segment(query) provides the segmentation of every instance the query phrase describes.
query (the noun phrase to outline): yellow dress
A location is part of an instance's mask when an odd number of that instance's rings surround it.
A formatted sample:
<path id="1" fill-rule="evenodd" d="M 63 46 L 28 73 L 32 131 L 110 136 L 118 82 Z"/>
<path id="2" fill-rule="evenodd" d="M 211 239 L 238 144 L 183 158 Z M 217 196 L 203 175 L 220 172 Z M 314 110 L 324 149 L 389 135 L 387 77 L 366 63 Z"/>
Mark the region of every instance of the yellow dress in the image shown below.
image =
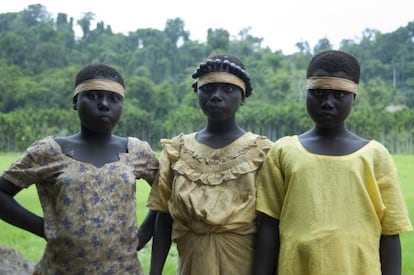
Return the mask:
<path id="1" fill-rule="evenodd" d="M 343 156 L 333 156 L 319 155 L 308 152 L 300 143 L 297 136 L 283 137 L 274 144 L 258 176 L 257 210 L 279 220 L 281 245 L 280 249 L 278 275 L 290 274 L 301 275 L 341 274 L 358 275 L 381 274 L 379 256 L 379 243 L 381 235 L 392 235 L 412 230 L 405 203 L 401 192 L 395 165 L 390 155 L 383 145 L 375 141 L 371 141 L 359 150 L 351 154 Z"/>
<path id="2" fill-rule="evenodd" d="M 232 143 L 220 149 L 214 149 L 197 142 L 194 133 L 187 135 L 182 134 L 171 140 L 161 140 L 164 147 L 160 161 L 160 176 L 158 184 L 153 185 L 148 202 L 149 208 L 160 211 L 169 212 L 174 220 L 172 238 L 176 242 L 179 256 L 178 274 L 216 275 L 221 274 L 227 274 L 250 275 L 252 266 L 256 213 L 255 208 L 256 174 L 272 144 L 267 138 L 250 133 L 246 133 Z"/>

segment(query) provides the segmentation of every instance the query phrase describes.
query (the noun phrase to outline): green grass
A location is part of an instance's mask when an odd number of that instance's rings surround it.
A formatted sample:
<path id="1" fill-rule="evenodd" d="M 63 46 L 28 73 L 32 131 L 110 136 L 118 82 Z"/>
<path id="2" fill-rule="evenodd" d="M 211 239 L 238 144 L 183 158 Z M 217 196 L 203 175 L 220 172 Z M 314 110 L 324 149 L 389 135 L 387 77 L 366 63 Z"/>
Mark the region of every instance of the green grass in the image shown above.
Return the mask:
<path id="1" fill-rule="evenodd" d="M 412 223 L 414 223 L 414 172 L 414 154 L 409 155 L 392 155 L 395 161 L 398 169 L 401 186 L 402 190 L 407 206 L 410 217 Z M 402 252 L 403 270 L 402 274 L 414 274 L 414 231 L 409 232 L 401 234 L 401 238 Z"/>
<path id="2" fill-rule="evenodd" d="M 0 221 L 0 245 L 11 247 L 33 262 L 37 262 L 41 258 L 45 243 L 42 239 L 31 234 Z M 414 155 L 393 155 L 399 172 L 402 189 L 409 210 L 411 221 L 414 222 Z M 401 238 L 403 257 L 403 274 L 414 274 L 414 232 L 401 234 Z M 16 198 L 20 203 L 32 211 L 38 214 L 42 213 L 35 189 L 33 186 L 19 193 Z M 138 222 L 142 221 L 146 214 L 145 202 L 149 191 L 149 186 L 143 181 L 139 181 L 137 187 L 137 216 Z M 177 261 L 177 254 L 174 246 L 172 247 L 164 271 L 164 275 L 175 274 L 175 270 Z M 141 250 L 138 255 L 146 275 L 148 273 L 150 260 L 151 246 L 149 242 L 146 247 Z M 14 153 L 0 153 L 0 171 L 6 169 L 20 154 Z"/>

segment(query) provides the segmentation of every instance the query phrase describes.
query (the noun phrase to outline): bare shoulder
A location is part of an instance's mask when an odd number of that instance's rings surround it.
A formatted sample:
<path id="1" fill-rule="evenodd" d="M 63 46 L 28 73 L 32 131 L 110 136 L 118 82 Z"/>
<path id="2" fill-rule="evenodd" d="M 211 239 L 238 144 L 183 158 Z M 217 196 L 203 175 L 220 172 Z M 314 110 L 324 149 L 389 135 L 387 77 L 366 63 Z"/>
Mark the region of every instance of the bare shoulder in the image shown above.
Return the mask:
<path id="1" fill-rule="evenodd" d="M 72 144 L 78 144 L 79 142 L 79 138 L 77 138 L 77 135 L 70 135 L 72 136 L 67 136 L 53 137 L 53 139 L 55 142 L 61 146 L 66 146 Z"/>
<path id="2" fill-rule="evenodd" d="M 360 148 L 364 146 L 369 143 L 370 140 L 367 139 L 359 136 L 353 133 L 351 133 L 346 137 L 345 141 L 351 144 L 354 144 L 355 147 L 359 147 Z"/>
<path id="3" fill-rule="evenodd" d="M 115 145 L 121 146 L 123 147 L 127 145 L 128 143 L 128 138 L 126 137 L 124 137 L 113 135 L 112 139 L 112 143 Z"/>
<path id="4" fill-rule="evenodd" d="M 70 135 L 72 136 L 57 137 L 53 137 L 53 140 L 59 145 L 61 149 L 64 154 L 68 154 L 72 152 L 73 152 L 74 148 L 76 148 L 79 146 L 80 142 L 76 135 Z"/>

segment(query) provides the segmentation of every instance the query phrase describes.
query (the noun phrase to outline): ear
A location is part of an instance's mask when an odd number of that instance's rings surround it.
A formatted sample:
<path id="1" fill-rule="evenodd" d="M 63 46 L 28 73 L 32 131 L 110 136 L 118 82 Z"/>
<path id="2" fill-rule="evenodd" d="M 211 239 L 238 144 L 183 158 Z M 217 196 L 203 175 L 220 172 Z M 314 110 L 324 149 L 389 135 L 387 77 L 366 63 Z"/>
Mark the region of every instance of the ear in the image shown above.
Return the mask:
<path id="1" fill-rule="evenodd" d="M 72 106 L 73 110 L 77 111 L 75 110 L 77 110 L 77 105 L 78 95 L 77 95 L 73 97 L 73 105 Z"/>

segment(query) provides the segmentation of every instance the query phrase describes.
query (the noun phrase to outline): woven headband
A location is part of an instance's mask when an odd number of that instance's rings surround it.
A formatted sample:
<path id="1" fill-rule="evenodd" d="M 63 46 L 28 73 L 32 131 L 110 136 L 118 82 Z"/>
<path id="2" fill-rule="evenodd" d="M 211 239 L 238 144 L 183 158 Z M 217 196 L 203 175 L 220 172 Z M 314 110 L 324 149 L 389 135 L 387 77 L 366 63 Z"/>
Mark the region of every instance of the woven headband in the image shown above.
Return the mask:
<path id="1" fill-rule="evenodd" d="M 358 86 L 359 85 L 350 80 L 342 78 L 334 77 L 329 77 L 323 76 L 325 77 L 311 77 L 307 79 L 306 86 L 307 89 L 311 89 L 332 90 L 338 90 L 342 91 L 351 92 L 355 94 L 357 94 Z"/>
<path id="2" fill-rule="evenodd" d="M 124 97 L 125 91 L 124 87 L 122 85 L 115 81 L 106 79 L 90 79 L 92 80 L 87 80 L 77 85 L 74 91 L 74 96 L 81 92 L 86 91 L 102 90 L 116 93 Z"/>
<path id="3" fill-rule="evenodd" d="M 238 77 L 230 73 L 224 72 L 212 72 L 206 74 L 202 76 L 198 79 L 197 84 L 198 88 L 200 88 L 205 85 L 207 84 L 214 83 L 227 83 L 235 85 L 239 87 L 240 87 L 243 92 L 244 96 L 246 92 L 246 86 L 245 82 Z"/>

